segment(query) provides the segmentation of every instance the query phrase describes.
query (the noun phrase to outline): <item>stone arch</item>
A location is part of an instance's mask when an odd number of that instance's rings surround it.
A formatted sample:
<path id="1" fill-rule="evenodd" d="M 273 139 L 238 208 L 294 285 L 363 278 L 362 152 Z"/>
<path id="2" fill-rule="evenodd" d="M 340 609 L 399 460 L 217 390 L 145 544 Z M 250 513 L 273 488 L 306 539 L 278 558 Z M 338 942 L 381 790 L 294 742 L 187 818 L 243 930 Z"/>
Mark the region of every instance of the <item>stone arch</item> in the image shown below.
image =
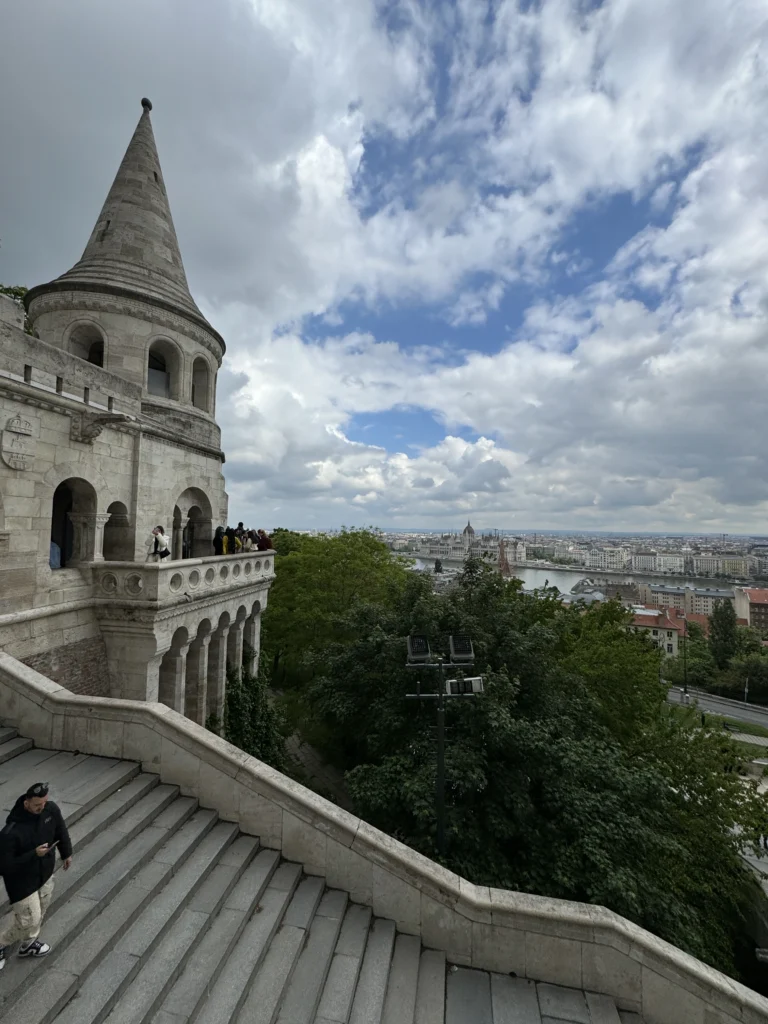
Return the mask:
<path id="1" fill-rule="evenodd" d="M 95 365 L 102 367 L 106 366 L 106 334 L 99 324 L 91 320 L 78 320 L 68 328 L 66 338 L 66 348 L 70 353 Z"/>
<path id="2" fill-rule="evenodd" d="M 174 710 L 183 712 L 185 696 L 185 678 L 186 660 L 189 643 L 189 635 L 186 626 L 179 626 L 174 633 L 169 648 L 163 655 L 159 670 L 159 701 Z"/>
<path id="3" fill-rule="evenodd" d="M 134 553 L 134 538 L 129 519 L 127 507 L 123 502 L 115 501 L 108 506 L 106 510 L 110 517 L 104 525 L 103 555 L 106 561 L 132 561 Z"/>
<path id="4" fill-rule="evenodd" d="M 53 492 L 51 507 L 50 568 L 57 569 L 93 561 L 96 554 L 97 495 L 93 485 L 81 477 L 73 476 L 61 481 Z"/>
<path id="5" fill-rule="evenodd" d="M 183 530 L 181 545 L 181 557 L 206 557 L 213 554 L 212 540 L 213 536 L 212 503 L 203 490 L 193 486 L 185 489 L 177 498 L 174 509 L 174 531 L 179 529 Z"/>
<path id="6" fill-rule="evenodd" d="M 184 361 L 183 353 L 177 344 L 166 337 L 159 337 L 151 340 L 147 349 L 146 368 L 146 389 L 149 394 L 178 401 L 181 399 Z"/>
<path id="7" fill-rule="evenodd" d="M 57 464 L 47 471 L 43 477 L 43 482 L 50 491 L 51 496 L 58 485 L 69 478 L 80 478 L 83 471 L 83 465 L 69 462 Z M 96 511 L 105 509 L 110 499 L 110 491 L 114 489 L 109 487 L 103 475 L 93 466 L 88 466 L 88 483 L 94 488 L 97 498 Z"/>
<path id="8" fill-rule="evenodd" d="M 208 360 L 201 356 L 197 356 L 194 360 L 192 367 L 191 400 L 194 407 L 206 412 L 211 412 L 211 380 L 213 375 Z"/>

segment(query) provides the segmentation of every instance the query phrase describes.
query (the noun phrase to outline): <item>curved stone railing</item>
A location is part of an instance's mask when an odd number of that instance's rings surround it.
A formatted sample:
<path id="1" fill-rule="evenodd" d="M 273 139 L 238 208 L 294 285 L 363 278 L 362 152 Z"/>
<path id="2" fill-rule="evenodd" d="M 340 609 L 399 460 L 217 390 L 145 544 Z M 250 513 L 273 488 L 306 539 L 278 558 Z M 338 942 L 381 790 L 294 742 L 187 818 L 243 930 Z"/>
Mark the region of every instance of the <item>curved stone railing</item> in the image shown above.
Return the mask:
<path id="1" fill-rule="evenodd" d="M 647 1024 L 755 1024 L 768 1021 L 768 1000 L 605 908 L 473 885 L 161 704 L 76 696 L 5 654 L 0 652 L 0 717 L 42 747 L 134 760 L 211 808 L 289 859 L 301 863 L 307 873 L 324 877 L 329 885 L 346 890 L 353 900 L 371 906 L 374 914 L 394 920 L 401 931 L 420 936 L 426 946 L 442 950 L 455 963 L 607 994 L 623 1009 L 640 1013 Z"/>
<path id="2" fill-rule="evenodd" d="M 267 551 L 172 561 L 168 558 L 163 562 L 119 562 L 105 561 L 92 564 L 94 595 L 102 599 L 124 602 L 152 602 L 187 596 L 193 599 L 272 579 L 274 575 L 274 551 Z"/>

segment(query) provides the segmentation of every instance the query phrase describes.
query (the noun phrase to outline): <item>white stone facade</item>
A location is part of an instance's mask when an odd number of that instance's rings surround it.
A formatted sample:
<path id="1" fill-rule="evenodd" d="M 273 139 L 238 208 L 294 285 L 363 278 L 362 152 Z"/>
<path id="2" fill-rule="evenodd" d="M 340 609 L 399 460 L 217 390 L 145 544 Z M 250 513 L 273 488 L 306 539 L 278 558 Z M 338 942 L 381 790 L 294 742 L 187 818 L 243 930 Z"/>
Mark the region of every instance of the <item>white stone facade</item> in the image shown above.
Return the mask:
<path id="1" fill-rule="evenodd" d="M 224 341 L 201 315 L 188 291 L 153 138 L 148 102 L 81 261 L 61 278 L 32 289 L 25 300 L 32 334 L 24 332 L 24 310 L 9 299 L 0 296 L 0 648 L 78 693 L 161 701 L 201 723 L 222 713 L 227 666 L 239 670 L 245 649 L 258 653 L 260 616 L 275 569 L 272 554 L 215 557 L 212 545 L 213 530 L 228 523 L 220 432 L 215 420 L 216 376 L 224 354 Z M 153 528 L 160 524 L 168 536 L 171 555 L 160 565 L 149 559 Z"/>

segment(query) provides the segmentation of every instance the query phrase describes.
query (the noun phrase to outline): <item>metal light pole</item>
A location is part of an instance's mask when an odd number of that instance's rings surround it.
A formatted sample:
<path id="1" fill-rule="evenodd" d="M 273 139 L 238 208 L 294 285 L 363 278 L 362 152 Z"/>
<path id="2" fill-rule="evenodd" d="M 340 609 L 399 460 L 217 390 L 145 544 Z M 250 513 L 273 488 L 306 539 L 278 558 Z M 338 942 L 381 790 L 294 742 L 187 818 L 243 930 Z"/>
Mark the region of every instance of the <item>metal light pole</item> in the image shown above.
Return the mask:
<path id="1" fill-rule="evenodd" d="M 435 789 L 437 849 L 440 855 L 444 855 L 446 851 L 445 818 L 445 701 L 450 698 L 473 697 L 483 692 L 482 677 L 464 677 L 463 668 L 474 665 L 474 654 L 469 636 L 450 636 L 450 649 L 451 659 L 448 663 L 449 667 L 457 669 L 457 678 L 445 680 L 445 659 L 440 655 L 433 661 L 427 638 L 423 636 L 409 636 L 407 640 L 408 652 L 407 669 L 418 670 L 422 668 L 439 671 L 438 693 L 421 693 L 421 682 L 417 680 L 417 693 L 406 695 L 406 699 L 427 700 L 436 700 L 437 722 L 437 756 Z"/>
<path id="2" fill-rule="evenodd" d="M 684 694 L 687 703 L 688 693 L 687 660 L 687 648 L 689 635 L 687 617 L 684 613 L 683 618 L 684 624 L 684 646 L 683 650 L 684 658 L 683 657 L 684 665 Z"/>

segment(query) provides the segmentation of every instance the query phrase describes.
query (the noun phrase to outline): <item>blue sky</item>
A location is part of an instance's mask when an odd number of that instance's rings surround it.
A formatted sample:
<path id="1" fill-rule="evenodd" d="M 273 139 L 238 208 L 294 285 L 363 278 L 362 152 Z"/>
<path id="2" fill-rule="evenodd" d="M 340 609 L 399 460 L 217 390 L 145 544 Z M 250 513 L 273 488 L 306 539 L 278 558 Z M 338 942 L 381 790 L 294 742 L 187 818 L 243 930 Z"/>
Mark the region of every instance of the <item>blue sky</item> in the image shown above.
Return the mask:
<path id="1" fill-rule="evenodd" d="M 26 82 L 23 117 L 13 108 L 0 113 L 0 174 L 10 185 L 1 214 L 0 279 L 32 285 L 60 273 L 77 260 L 138 115 L 138 97 L 152 96 L 154 127 L 191 289 L 228 344 L 219 405 L 233 518 L 273 525 L 460 526 L 607 530 L 764 532 L 768 514 L 768 456 L 764 440 L 764 382 L 768 377 L 768 261 L 766 20 L 762 0 L 386 0 L 226 0 L 214 9 L 200 0 L 136 0 L 129 11 L 93 0 L 15 6 L 0 46 L 0 73 Z M 9 42 L 34 33 L 39 74 L 28 78 L 24 50 Z"/>

